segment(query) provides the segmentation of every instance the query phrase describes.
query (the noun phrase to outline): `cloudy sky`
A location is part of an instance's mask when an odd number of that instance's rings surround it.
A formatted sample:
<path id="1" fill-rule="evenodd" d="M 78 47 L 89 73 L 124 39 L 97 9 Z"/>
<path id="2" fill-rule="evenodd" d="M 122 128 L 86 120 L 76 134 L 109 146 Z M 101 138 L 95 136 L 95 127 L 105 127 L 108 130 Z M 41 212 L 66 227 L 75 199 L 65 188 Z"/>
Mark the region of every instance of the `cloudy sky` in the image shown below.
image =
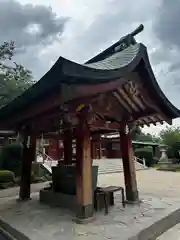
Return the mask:
<path id="1" fill-rule="evenodd" d="M 33 72 L 34 78 L 38 80 L 53 64 L 60 55 L 75 61 L 82 63 L 101 51 L 116 41 L 123 35 L 131 31 L 141 23 L 143 23 L 145 27 L 144 31 L 137 37 L 137 40 L 144 43 L 148 48 L 151 62 L 158 82 L 162 89 L 173 104 L 180 108 L 180 83 L 179 79 L 180 73 L 180 33 L 179 29 L 180 23 L 180 0 L 168 1 L 170 0 L 138 0 L 134 1 L 130 0 L 52 0 L 0 0 L 0 43 L 4 41 L 14 40 L 16 45 L 16 60 L 27 67 Z M 158 126 L 144 129 L 147 131 L 157 133 L 162 127 Z M 180 125 L 180 120 L 175 120 L 174 124 Z"/>

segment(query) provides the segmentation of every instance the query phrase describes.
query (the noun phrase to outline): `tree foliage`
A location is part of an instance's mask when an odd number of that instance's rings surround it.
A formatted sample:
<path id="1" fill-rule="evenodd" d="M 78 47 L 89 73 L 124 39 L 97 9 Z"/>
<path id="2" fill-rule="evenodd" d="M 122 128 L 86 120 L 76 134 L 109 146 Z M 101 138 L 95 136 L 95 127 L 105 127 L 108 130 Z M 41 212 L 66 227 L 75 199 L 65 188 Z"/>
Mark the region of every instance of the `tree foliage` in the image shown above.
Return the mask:
<path id="1" fill-rule="evenodd" d="M 155 142 L 159 143 L 160 142 L 160 138 L 159 137 L 152 134 L 148 133 L 141 132 L 141 133 L 137 138 L 138 141 L 147 142 Z"/>
<path id="2" fill-rule="evenodd" d="M 180 127 L 176 127 L 172 126 L 174 127 L 168 127 L 160 132 L 160 137 L 162 141 L 162 143 L 167 144 L 165 145 L 170 145 L 176 143 L 176 142 L 180 141 Z"/>
<path id="3" fill-rule="evenodd" d="M 15 46 L 13 41 L 9 42 L 5 42 L 1 45 L 0 46 L 0 107 L 2 107 L 15 98 L 28 88 L 33 84 L 33 81 L 31 72 L 22 66 L 22 65 L 12 61 L 12 59 L 14 55 Z"/>
<path id="4" fill-rule="evenodd" d="M 160 132 L 160 136 L 162 143 L 168 146 L 168 153 L 169 157 L 178 158 L 180 157 L 179 153 L 180 149 L 180 127 L 167 127 L 167 128 L 163 130 Z"/>
<path id="5" fill-rule="evenodd" d="M 162 130 L 158 136 L 153 135 L 148 133 L 144 133 L 139 127 L 133 128 L 132 133 L 132 139 L 137 141 L 144 142 L 155 142 L 167 145 L 168 149 L 168 157 L 173 158 L 180 159 L 180 127 L 171 126 Z"/>
<path id="6" fill-rule="evenodd" d="M 160 142 L 160 138 L 157 136 L 153 135 L 149 133 L 144 133 L 139 126 L 137 126 L 133 128 L 131 134 L 133 140 L 144 142 Z"/>
<path id="7" fill-rule="evenodd" d="M 12 144 L 10 144 L 3 146 L 0 156 L 0 169 L 8 170 L 14 172 L 16 176 L 20 176 L 21 165 L 22 157 L 22 146 L 16 143 Z"/>

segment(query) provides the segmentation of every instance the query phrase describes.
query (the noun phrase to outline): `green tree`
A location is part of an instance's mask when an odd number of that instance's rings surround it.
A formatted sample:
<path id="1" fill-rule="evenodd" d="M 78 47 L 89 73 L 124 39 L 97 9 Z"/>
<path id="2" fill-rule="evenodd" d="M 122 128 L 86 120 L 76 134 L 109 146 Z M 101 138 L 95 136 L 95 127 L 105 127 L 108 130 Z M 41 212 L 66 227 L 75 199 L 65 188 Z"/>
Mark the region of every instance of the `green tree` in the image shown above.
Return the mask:
<path id="1" fill-rule="evenodd" d="M 160 133 L 160 137 L 163 144 L 168 145 L 168 153 L 169 157 L 175 158 L 179 158 L 180 144 L 180 127 L 167 127 L 167 128 L 161 131 Z"/>
<path id="2" fill-rule="evenodd" d="M 147 133 L 147 134 L 143 132 L 141 132 L 141 133 L 137 138 L 138 141 L 147 142 L 152 142 L 153 140 L 153 138 L 151 134 Z"/>
<path id="3" fill-rule="evenodd" d="M 132 129 L 131 133 L 132 139 L 133 140 L 145 142 L 160 142 L 160 138 L 156 136 L 149 133 L 144 133 L 139 126 L 133 126 Z"/>
<path id="4" fill-rule="evenodd" d="M 15 48 L 14 43 L 13 41 L 9 42 L 5 42 L 1 45 L 0 46 L 0 108 L 7 104 L 7 103 L 11 101 L 18 96 L 27 89 L 34 83 L 33 80 L 31 72 L 23 67 L 22 65 L 12 61 L 12 56 L 13 58 Z"/>

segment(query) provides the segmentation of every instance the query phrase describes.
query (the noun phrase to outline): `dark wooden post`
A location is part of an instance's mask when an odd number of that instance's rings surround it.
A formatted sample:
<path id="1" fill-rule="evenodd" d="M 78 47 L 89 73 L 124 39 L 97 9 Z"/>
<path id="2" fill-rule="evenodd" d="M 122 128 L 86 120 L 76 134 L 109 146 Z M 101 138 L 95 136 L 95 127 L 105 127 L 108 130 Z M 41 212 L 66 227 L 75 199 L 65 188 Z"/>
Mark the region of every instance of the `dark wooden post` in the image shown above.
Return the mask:
<path id="1" fill-rule="evenodd" d="M 67 123 L 64 123 L 64 132 L 63 137 L 64 153 L 64 163 L 67 164 L 71 164 L 72 162 L 73 149 L 72 148 L 73 135 L 71 127 L 71 125 Z"/>
<path id="2" fill-rule="evenodd" d="M 125 124 L 121 124 L 120 131 L 120 141 L 122 157 L 124 172 L 124 176 L 126 192 L 126 200 L 129 202 L 138 202 L 139 200 L 136 177 L 136 172 L 132 147 L 131 137 L 128 126 L 124 123 Z"/>
<path id="3" fill-rule="evenodd" d="M 59 134 L 56 138 L 56 160 L 58 160 L 59 162 L 60 158 L 60 147 L 59 138 Z"/>
<path id="4" fill-rule="evenodd" d="M 93 160 L 94 156 L 94 143 L 92 138 L 91 140 L 91 157 Z"/>
<path id="5" fill-rule="evenodd" d="M 101 140 L 101 136 L 102 135 L 98 134 L 98 150 L 99 148 L 98 155 L 99 159 L 103 158 L 102 157 L 102 152 L 101 148 L 102 148 Z"/>
<path id="6" fill-rule="evenodd" d="M 94 211 L 93 202 L 92 177 L 92 166 L 91 153 L 91 149 L 90 130 L 86 119 L 86 115 L 81 114 L 83 115 L 78 115 L 79 122 L 76 128 L 76 187 L 77 207 L 77 211 L 76 213 L 77 219 L 82 221 L 84 220 L 91 219 L 93 215 L 93 209 Z"/>
<path id="7" fill-rule="evenodd" d="M 107 154 L 107 158 L 112 158 L 113 157 L 112 152 L 113 148 L 112 147 L 113 143 L 112 145 L 112 139 L 108 139 L 107 142 L 106 146 Z"/>
<path id="8" fill-rule="evenodd" d="M 92 157 L 93 159 L 97 159 L 98 158 L 97 149 L 97 136 L 98 135 L 94 134 L 93 133 L 91 143 L 92 153 Z"/>
<path id="9" fill-rule="evenodd" d="M 20 189 L 19 196 L 19 200 L 29 200 L 30 198 L 30 193 L 31 177 L 32 161 L 34 161 L 36 156 L 36 137 L 31 135 L 32 136 L 28 136 L 28 133 L 24 132 L 22 136 L 23 136 L 23 144 L 22 142 L 23 148 L 21 172 Z"/>
<path id="10" fill-rule="evenodd" d="M 64 148 L 62 146 L 62 142 L 64 141 L 61 140 L 62 136 L 61 132 L 59 131 L 56 138 L 56 148 L 57 156 L 57 160 L 60 161 L 63 157 Z"/>
<path id="11" fill-rule="evenodd" d="M 156 157 L 156 150 L 157 146 L 153 145 L 155 146 L 152 146 L 153 157 Z"/>
<path id="12" fill-rule="evenodd" d="M 98 159 L 102 158 L 101 157 L 101 138 L 100 134 L 96 134 L 98 133 L 94 134 L 93 134 L 92 138 L 93 144 L 93 158 Z"/>

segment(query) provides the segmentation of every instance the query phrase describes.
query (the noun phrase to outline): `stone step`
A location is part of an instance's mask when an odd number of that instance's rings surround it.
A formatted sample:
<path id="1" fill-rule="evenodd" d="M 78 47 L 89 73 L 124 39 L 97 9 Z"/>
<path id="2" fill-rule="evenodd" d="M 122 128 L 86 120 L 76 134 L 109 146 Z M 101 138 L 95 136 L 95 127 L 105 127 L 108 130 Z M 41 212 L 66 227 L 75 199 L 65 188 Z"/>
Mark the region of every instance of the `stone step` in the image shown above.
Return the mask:
<path id="1" fill-rule="evenodd" d="M 93 161 L 93 165 L 98 165 L 99 167 L 98 173 L 101 174 L 106 174 L 110 173 L 123 172 L 123 166 L 122 159 L 94 159 Z M 56 166 L 58 161 L 53 161 L 49 160 L 51 161 L 46 161 L 41 165 L 50 173 L 52 173 L 51 168 L 51 166 Z M 136 170 L 140 170 L 147 169 L 147 167 L 137 162 L 135 162 L 135 166 Z"/>
<path id="2" fill-rule="evenodd" d="M 99 166 L 99 170 L 98 173 L 101 174 L 106 174 L 110 173 L 123 172 L 123 166 L 122 159 L 96 159 L 93 161 L 93 165 L 97 165 Z M 148 168 L 143 165 L 139 163 L 135 162 L 135 166 L 136 170 L 141 170 L 146 169 Z"/>

